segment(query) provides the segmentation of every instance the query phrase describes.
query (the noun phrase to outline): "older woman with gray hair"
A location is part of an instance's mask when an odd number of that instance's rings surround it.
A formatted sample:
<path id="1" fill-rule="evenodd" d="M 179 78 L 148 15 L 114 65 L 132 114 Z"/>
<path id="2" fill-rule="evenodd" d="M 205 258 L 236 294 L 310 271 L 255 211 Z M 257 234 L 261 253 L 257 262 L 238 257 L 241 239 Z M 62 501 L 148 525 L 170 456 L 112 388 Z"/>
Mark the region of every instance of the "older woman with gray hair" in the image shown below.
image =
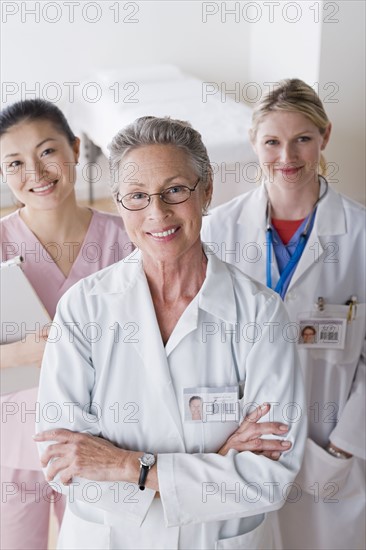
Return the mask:
<path id="1" fill-rule="evenodd" d="M 272 292 L 214 256 L 200 241 L 201 221 L 212 195 L 212 173 L 207 152 L 198 133 L 188 123 L 167 118 L 142 117 L 118 133 L 110 146 L 112 192 L 128 233 L 137 248 L 128 258 L 76 284 L 60 301 L 45 353 L 39 398 L 42 413 L 37 435 L 47 476 L 57 490 L 68 493 L 68 504 L 59 541 L 59 548 L 152 548 L 271 548 L 271 537 L 265 515 L 281 506 L 301 463 L 306 431 L 303 408 L 303 393 L 295 345 L 283 336 L 289 321 L 279 298 Z M 201 414 L 192 416 L 189 404 L 192 396 L 201 399 Z"/>

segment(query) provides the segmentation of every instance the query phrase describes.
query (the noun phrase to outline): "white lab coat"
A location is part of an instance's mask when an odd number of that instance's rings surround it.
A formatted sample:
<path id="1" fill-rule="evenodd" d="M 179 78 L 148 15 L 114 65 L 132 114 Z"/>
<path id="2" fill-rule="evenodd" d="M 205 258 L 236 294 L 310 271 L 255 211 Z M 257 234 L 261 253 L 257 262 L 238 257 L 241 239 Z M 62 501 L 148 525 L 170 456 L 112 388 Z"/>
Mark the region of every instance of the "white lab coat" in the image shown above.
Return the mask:
<path id="1" fill-rule="evenodd" d="M 101 435 L 122 448 L 158 453 L 159 498 L 154 499 L 154 491 L 147 489 L 142 492 L 132 483 L 97 483 L 77 478 L 71 490 L 55 485 L 58 490 L 69 491 L 69 500 L 60 535 L 59 548 L 171 549 L 182 548 L 207 549 L 270 548 L 272 544 L 265 513 L 280 507 L 288 490 L 300 467 L 306 439 L 306 421 L 303 385 L 295 346 L 279 337 L 281 327 L 289 322 L 282 303 L 275 294 L 211 255 L 208 262 L 207 275 L 201 290 L 184 312 L 164 348 L 149 289 L 139 253 L 135 252 L 126 259 L 76 284 L 60 301 L 49 340 L 58 340 L 46 346 L 40 384 L 40 420 L 36 431 L 60 427 Z M 183 389 L 195 387 L 219 387 L 238 384 L 244 382 L 244 394 L 238 404 L 245 413 L 250 403 L 274 402 L 270 419 L 291 423 L 288 439 L 295 445 L 277 462 L 252 453 L 231 451 L 224 457 L 215 453 L 237 427 L 237 422 L 184 422 Z M 278 322 L 278 341 L 274 345 L 271 322 Z"/>
<path id="2" fill-rule="evenodd" d="M 282 541 L 277 545 L 289 549 L 304 548 L 341 549 L 348 548 L 357 549 L 365 547 L 365 356 L 364 352 L 365 324 L 365 211 L 363 207 L 330 189 L 318 206 L 313 229 L 285 296 L 285 302 L 291 321 L 296 322 L 298 313 L 310 311 L 320 295 L 324 298 L 327 311 L 344 317 L 348 309 L 344 304 L 353 294 L 358 298 L 357 319 L 348 325 L 346 344 L 344 351 L 299 349 L 306 387 L 309 419 L 309 435 L 302 469 L 296 482 L 301 489 L 289 495 L 293 502 L 289 502 L 276 514 L 282 530 Z M 221 258 L 233 264 L 262 283 L 266 283 L 266 194 L 263 186 L 242 195 L 215 209 L 204 221 L 203 238 Z M 352 459 L 344 460 L 333 457 L 323 449 L 330 439 L 337 446 L 354 455 Z M 276 284 L 279 278 L 276 260 L 273 251 L 272 284 Z"/>

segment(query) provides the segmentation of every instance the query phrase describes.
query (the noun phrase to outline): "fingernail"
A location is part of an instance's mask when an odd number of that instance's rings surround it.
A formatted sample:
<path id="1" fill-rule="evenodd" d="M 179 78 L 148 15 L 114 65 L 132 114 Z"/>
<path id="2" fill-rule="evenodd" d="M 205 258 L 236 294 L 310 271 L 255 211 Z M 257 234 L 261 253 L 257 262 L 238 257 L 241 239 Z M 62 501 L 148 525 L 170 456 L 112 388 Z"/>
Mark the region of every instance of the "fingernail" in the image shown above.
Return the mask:
<path id="1" fill-rule="evenodd" d="M 281 446 L 286 447 L 287 447 L 291 446 L 291 442 L 287 441 L 282 441 L 281 444 Z"/>
<path id="2" fill-rule="evenodd" d="M 280 425 L 279 429 L 281 430 L 279 431 L 288 431 L 289 427 L 285 425 Z"/>
<path id="3" fill-rule="evenodd" d="M 276 458 L 276 459 L 280 457 L 280 453 L 278 452 L 273 452 L 272 454 L 272 458 Z"/>
<path id="4" fill-rule="evenodd" d="M 33 439 L 35 440 L 39 438 L 39 434 L 33 434 L 32 436 L 32 440 Z"/>
<path id="5" fill-rule="evenodd" d="M 269 405 L 268 403 L 264 403 L 261 407 L 262 410 L 266 409 Z"/>

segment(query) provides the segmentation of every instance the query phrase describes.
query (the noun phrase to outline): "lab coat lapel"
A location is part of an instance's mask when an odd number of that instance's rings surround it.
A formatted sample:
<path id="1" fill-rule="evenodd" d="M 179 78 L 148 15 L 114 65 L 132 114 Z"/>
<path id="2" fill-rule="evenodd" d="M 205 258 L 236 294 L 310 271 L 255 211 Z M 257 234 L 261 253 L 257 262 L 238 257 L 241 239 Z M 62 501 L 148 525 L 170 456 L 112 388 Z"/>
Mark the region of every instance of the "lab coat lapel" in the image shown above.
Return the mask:
<path id="1" fill-rule="evenodd" d="M 126 322 L 135 324 L 137 332 L 133 340 L 123 344 L 133 346 L 141 358 L 146 377 L 146 388 L 150 391 L 152 386 L 162 405 L 166 407 L 166 414 L 162 415 L 162 429 L 173 431 L 175 435 L 179 434 L 179 440 L 183 442 L 183 429 L 179 409 L 172 382 L 166 352 L 163 343 L 146 277 L 142 267 L 141 254 L 135 253 L 132 260 L 126 259 L 120 262 L 120 266 L 112 271 L 98 283 L 92 293 L 97 294 L 101 293 L 110 295 L 109 317 L 119 324 L 123 333 Z"/>
<path id="2" fill-rule="evenodd" d="M 203 309 L 215 316 L 234 324 L 237 319 L 236 304 L 231 277 L 226 266 L 211 254 L 208 259 L 206 278 L 197 296 L 188 306 L 179 320 L 170 337 L 165 348 L 162 341 L 153 303 L 145 274 L 140 269 L 136 281 L 136 287 L 125 294 L 123 307 L 132 315 L 134 311 L 138 316 L 136 321 L 139 327 L 139 342 L 134 344 L 143 362 L 146 372 L 146 383 L 154 387 L 154 390 L 166 408 L 166 414 L 161 420 L 161 430 L 171 429 L 173 423 L 175 432 L 179 436 L 182 446 L 182 450 L 185 450 L 183 427 L 181 415 L 170 372 L 168 361 L 169 356 L 184 338 L 198 327 L 199 309 Z M 165 427 L 169 418 L 174 422 L 169 422 L 169 427 Z"/>
<path id="3" fill-rule="evenodd" d="M 171 354 L 178 345 L 183 338 L 191 332 L 197 329 L 198 314 L 197 299 L 195 298 L 188 306 L 179 320 L 170 337 L 166 345 L 165 350 L 167 357 Z"/>
<path id="4" fill-rule="evenodd" d="M 146 374 L 146 384 L 153 387 L 162 405 L 166 407 L 166 416 L 164 416 L 164 424 L 171 419 L 178 433 L 183 445 L 183 429 L 181 417 L 176 396 L 171 378 L 166 349 L 165 350 L 156 316 L 154 307 L 145 274 L 141 270 L 136 288 L 125 296 L 126 306 L 131 312 L 135 312 L 135 316 L 139 329 L 139 335 L 138 342 L 134 345 L 142 360 Z"/>
<path id="5" fill-rule="evenodd" d="M 199 309 L 202 309 L 218 318 L 228 321 L 230 323 L 235 324 L 237 318 L 237 314 L 235 300 L 231 278 L 226 266 L 210 253 L 209 246 L 203 245 L 208 259 L 206 277 L 201 289 L 194 299 L 188 306 L 179 320 L 166 346 L 166 353 L 168 357 L 177 346 L 181 340 L 191 332 L 197 329 L 198 323 Z"/>
<path id="6" fill-rule="evenodd" d="M 313 264 L 317 262 L 322 260 L 320 259 L 324 251 L 324 249 L 318 235 L 316 233 L 313 228 L 301 257 L 291 279 L 288 289 L 288 291 L 291 289 L 307 270 L 311 268 Z M 316 285 L 315 281 L 311 281 L 314 286 Z"/>
<path id="7" fill-rule="evenodd" d="M 324 237 L 328 237 L 326 240 L 329 241 L 329 236 L 342 234 L 346 232 L 346 224 L 344 212 L 340 196 L 329 187 L 327 194 L 318 206 L 314 225 L 300 260 L 289 285 L 288 290 L 290 290 L 297 282 L 314 264 L 324 261 L 324 255 L 326 251 L 327 244 L 325 241 Z M 321 193 L 325 190 L 322 184 Z M 312 284 L 316 285 L 315 280 Z"/>
<path id="8" fill-rule="evenodd" d="M 237 309 L 233 286 L 232 277 L 230 273 L 230 266 L 221 261 L 214 255 L 208 255 L 208 249 L 205 247 L 206 254 L 208 258 L 206 277 L 199 294 L 199 308 L 205 311 L 215 317 L 234 325 L 237 321 Z"/>
<path id="9" fill-rule="evenodd" d="M 266 243 L 267 209 L 267 193 L 263 184 L 253 192 L 249 197 L 246 205 L 238 219 L 238 224 L 243 225 L 243 235 L 245 243 L 254 242 L 259 248 L 261 252 L 261 257 L 264 257 L 264 262 L 256 262 L 256 267 L 255 278 L 265 284 L 266 278 L 266 265 L 268 252 Z M 271 266 L 272 282 L 273 286 L 275 286 L 280 277 L 276 259 L 273 247 L 272 248 L 272 262 Z"/>
<path id="10" fill-rule="evenodd" d="M 265 188 L 263 184 L 261 186 L 248 196 L 248 200 L 245 207 L 242 212 L 238 219 L 238 223 L 247 226 L 252 232 L 254 227 L 262 230 L 265 234 L 266 222 L 267 197 Z"/>

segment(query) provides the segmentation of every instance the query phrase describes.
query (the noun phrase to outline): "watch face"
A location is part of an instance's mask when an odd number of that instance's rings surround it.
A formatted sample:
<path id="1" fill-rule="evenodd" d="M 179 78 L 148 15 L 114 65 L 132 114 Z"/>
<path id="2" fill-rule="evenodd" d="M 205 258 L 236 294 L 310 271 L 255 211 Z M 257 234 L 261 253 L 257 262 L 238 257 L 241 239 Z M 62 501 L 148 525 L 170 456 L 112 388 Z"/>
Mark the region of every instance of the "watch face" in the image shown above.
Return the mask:
<path id="1" fill-rule="evenodd" d="M 149 453 L 146 453 L 140 457 L 140 461 L 143 466 L 152 467 L 155 463 L 155 457 L 153 454 Z"/>

